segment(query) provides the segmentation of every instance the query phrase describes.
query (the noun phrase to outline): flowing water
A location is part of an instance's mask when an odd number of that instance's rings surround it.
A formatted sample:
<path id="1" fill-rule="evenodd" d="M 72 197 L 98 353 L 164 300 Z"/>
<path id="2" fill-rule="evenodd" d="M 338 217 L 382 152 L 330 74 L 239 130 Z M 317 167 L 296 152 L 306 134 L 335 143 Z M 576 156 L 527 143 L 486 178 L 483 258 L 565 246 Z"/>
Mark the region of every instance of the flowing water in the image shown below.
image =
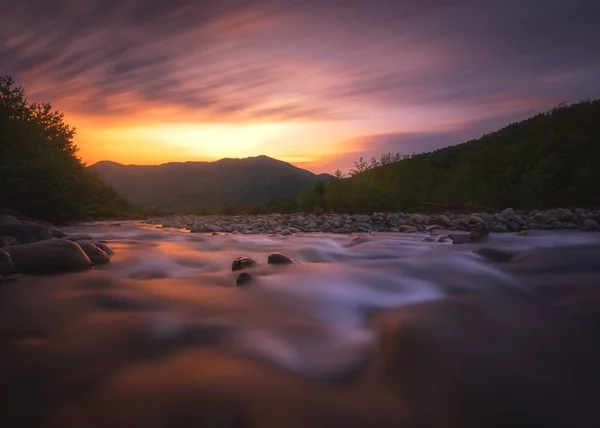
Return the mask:
<path id="1" fill-rule="evenodd" d="M 127 222 L 120 226 L 85 224 L 65 229 L 68 234 L 85 233 L 108 242 L 115 252 L 109 265 L 81 273 L 41 277 L 20 277 L 0 284 L 0 426 L 105 427 L 344 427 L 353 426 L 412 427 L 597 426 L 600 419 L 600 250 L 600 235 L 577 232 L 536 232 L 530 236 L 492 235 L 486 244 L 457 245 L 422 242 L 425 235 L 382 233 L 355 237 L 322 234 L 289 236 L 239 235 L 203 235 Z M 259 264 L 247 270 L 255 277 L 251 285 L 238 288 L 230 264 L 238 256 L 253 257 Z M 276 266 L 266 264 L 268 254 L 279 250 L 299 260 L 298 265 Z M 513 259 L 500 263 L 472 251 L 483 246 L 505 251 Z"/>

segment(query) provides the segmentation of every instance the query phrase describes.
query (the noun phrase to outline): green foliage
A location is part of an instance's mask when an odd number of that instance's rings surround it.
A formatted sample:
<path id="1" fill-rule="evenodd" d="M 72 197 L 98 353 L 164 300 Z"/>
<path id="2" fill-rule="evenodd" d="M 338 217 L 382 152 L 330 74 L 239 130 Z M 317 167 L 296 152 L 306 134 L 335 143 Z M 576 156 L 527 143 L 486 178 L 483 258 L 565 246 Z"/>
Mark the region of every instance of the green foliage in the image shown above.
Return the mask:
<path id="1" fill-rule="evenodd" d="M 115 190 L 104 183 L 93 173 L 87 169 L 76 155 L 78 149 L 72 141 L 76 130 L 65 123 L 62 113 L 54 110 L 50 104 L 28 103 L 22 88 L 16 86 L 14 81 L 8 76 L 0 77 L 0 206 L 19 212 L 25 215 L 57 222 L 123 215 L 140 215 Z"/>
<path id="2" fill-rule="evenodd" d="M 600 195 L 597 190 L 600 178 L 600 101 L 596 100 L 556 108 L 477 139 L 429 153 L 410 156 L 388 154 L 370 164 L 361 158 L 350 172 L 351 178 L 331 180 L 317 198 L 305 193 L 298 196 L 297 201 L 303 210 L 310 210 L 317 206 L 337 212 L 366 213 L 377 211 L 421 211 L 472 204 L 495 209 L 510 207 L 524 209 L 545 209 L 559 207 L 600 207 Z"/>

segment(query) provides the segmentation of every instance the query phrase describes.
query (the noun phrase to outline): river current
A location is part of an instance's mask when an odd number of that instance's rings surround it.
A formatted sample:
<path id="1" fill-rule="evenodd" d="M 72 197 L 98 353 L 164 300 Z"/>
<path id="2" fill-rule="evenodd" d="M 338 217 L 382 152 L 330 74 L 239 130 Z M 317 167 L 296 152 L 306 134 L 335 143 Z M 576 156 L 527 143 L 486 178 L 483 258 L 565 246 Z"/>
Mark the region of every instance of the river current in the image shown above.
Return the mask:
<path id="1" fill-rule="evenodd" d="M 0 427 L 40 426 L 57 427 L 412 427 L 599 426 L 600 415 L 600 234 L 576 232 L 533 232 L 527 236 L 492 234 L 486 243 L 457 245 L 423 241 L 425 234 L 374 233 L 354 236 L 319 234 L 284 236 L 220 234 L 197 234 L 125 221 L 120 227 L 106 223 L 84 224 L 63 229 L 67 234 L 86 233 L 107 242 L 115 252 L 109 264 L 87 272 L 42 277 L 22 276 L 0 284 Z M 230 264 L 238 256 L 252 257 L 259 263 L 248 270 L 255 279 L 250 285 L 238 288 Z M 284 266 L 266 265 L 270 252 L 285 252 L 300 263 Z M 497 249 L 502 253 L 473 252 L 482 247 Z"/>

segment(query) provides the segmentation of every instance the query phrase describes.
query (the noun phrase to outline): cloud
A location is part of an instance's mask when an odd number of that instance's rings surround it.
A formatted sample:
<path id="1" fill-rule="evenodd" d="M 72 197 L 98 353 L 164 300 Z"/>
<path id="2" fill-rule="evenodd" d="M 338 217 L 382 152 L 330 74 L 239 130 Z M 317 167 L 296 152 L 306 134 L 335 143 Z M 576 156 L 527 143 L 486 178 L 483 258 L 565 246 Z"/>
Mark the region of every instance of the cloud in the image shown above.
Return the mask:
<path id="1" fill-rule="evenodd" d="M 51 100 L 62 109 L 92 116 L 110 116 L 169 110 L 169 121 L 281 120 L 286 121 L 360 120 L 367 113 L 432 107 L 442 111 L 489 111 L 499 117 L 506 113 L 497 107 L 515 99 L 536 100 L 536 108 L 547 108 L 559 102 L 600 96 L 600 57 L 594 53 L 600 48 L 600 31 L 595 18 L 600 15 L 600 5 L 593 0 L 475 2 L 447 0 L 284 0 L 225 0 L 219 1 L 169 0 L 34 0 L 23 2 L 1 0 L 0 31 L 0 61 L 6 72 L 15 76 L 36 99 Z"/>

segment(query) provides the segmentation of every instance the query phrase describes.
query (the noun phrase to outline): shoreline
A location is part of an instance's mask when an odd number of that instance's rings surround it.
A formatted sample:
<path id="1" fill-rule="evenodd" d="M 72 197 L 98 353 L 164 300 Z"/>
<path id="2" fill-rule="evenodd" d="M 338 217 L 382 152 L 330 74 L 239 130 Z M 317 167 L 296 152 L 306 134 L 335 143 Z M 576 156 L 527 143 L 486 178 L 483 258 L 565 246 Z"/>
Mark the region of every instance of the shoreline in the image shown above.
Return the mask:
<path id="1" fill-rule="evenodd" d="M 451 231 L 469 232 L 485 226 L 491 233 L 516 233 L 528 230 L 578 230 L 588 232 L 600 231 L 600 210 L 582 209 L 561 209 L 522 211 L 508 208 L 494 213 L 476 212 L 469 214 L 453 213 L 425 214 L 396 212 L 392 213 L 377 212 L 370 215 L 358 214 L 353 215 L 329 213 L 318 214 L 308 213 L 242 215 L 202 215 L 188 214 L 149 218 L 142 222 L 161 228 L 171 227 L 188 230 L 192 233 L 276 234 L 286 236 L 298 233 L 332 233 L 345 234 L 379 232 L 387 232 L 410 233 L 427 232 L 433 233 L 439 229 Z"/>

